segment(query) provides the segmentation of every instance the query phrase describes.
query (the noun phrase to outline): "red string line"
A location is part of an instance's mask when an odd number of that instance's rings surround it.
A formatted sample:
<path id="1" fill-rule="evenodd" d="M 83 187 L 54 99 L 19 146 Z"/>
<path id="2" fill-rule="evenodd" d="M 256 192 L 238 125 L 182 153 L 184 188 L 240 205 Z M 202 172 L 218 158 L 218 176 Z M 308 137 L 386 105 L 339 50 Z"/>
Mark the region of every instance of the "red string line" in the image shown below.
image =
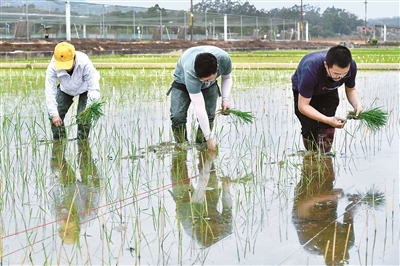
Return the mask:
<path id="1" fill-rule="evenodd" d="M 94 208 L 78 213 L 77 216 L 92 212 L 115 204 L 120 203 L 133 198 L 143 196 L 149 194 L 149 196 L 153 195 L 158 192 L 164 190 L 180 183 L 183 183 L 188 181 L 201 175 L 200 174 L 188 177 L 179 181 L 175 182 L 140 193 L 133 196 L 122 199 Z M 14 236 L 34 230 L 45 227 L 52 224 L 69 219 L 66 217 L 56 220 L 24 230 L 5 236 L 1 238 L 2 240 L 10 237 Z M 110 213 L 118 209 L 120 209 L 133 203 L 141 200 L 146 198 L 147 197 L 138 198 L 137 200 L 127 204 L 123 205 L 106 213 Z M 98 216 L 90 219 L 82 223 L 83 224 L 98 218 L 100 217 Z M 34 244 L 43 241 L 45 239 L 32 243 Z M 13 253 L 9 253 L 8 255 Z M 3 257 L 5 256 L 7 255 L 3 255 Z M 212 170 L 210 171 L 216 171 Z"/>

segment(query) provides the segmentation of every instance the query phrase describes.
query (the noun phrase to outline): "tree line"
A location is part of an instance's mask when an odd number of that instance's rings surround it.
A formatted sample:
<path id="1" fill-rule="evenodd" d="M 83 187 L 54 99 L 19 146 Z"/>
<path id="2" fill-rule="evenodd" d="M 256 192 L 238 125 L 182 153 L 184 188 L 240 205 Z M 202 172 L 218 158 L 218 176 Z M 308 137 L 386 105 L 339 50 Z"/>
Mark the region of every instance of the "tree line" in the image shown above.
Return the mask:
<path id="1" fill-rule="evenodd" d="M 302 7 L 299 5 L 295 5 L 289 8 L 276 8 L 269 10 L 262 9 L 258 10 L 255 6 L 246 1 L 246 2 L 227 0 L 202 0 L 202 2 L 198 3 L 193 6 L 193 11 L 198 12 L 218 13 L 231 14 L 235 14 L 273 18 L 288 19 L 300 21 L 307 21 L 309 24 L 309 32 L 311 36 L 320 37 L 330 37 L 338 35 L 350 35 L 356 32 L 358 26 L 365 26 L 365 20 L 358 18 L 355 14 L 351 13 L 344 9 L 332 7 L 329 7 L 322 12 L 320 8 L 307 4 Z M 369 20 L 369 25 L 376 25 L 385 24 L 390 27 L 400 27 L 399 22 L 399 17 L 395 18 L 386 18 L 374 20 Z M 301 19 L 301 10 L 304 16 Z"/>
<path id="2" fill-rule="evenodd" d="M 307 4 L 302 6 L 296 5 L 289 8 L 276 8 L 268 10 L 262 9 L 258 10 L 255 6 L 246 1 L 243 3 L 239 0 L 202 0 L 202 2 L 198 3 L 193 6 L 193 12 L 203 14 L 207 13 L 210 19 L 213 15 L 218 16 L 222 14 L 285 20 L 298 21 L 307 21 L 309 33 L 312 38 L 327 38 L 342 35 L 348 36 L 353 35 L 357 35 L 357 27 L 365 24 L 364 19 L 360 19 L 354 14 L 340 8 L 328 7 L 322 12 L 320 8 Z M 182 10 L 169 10 L 162 8 L 157 4 L 149 8 L 125 8 L 121 6 L 110 6 L 105 9 L 97 10 L 91 7 L 97 7 L 101 5 L 90 4 L 91 9 L 80 6 L 85 3 L 80 2 L 78 8 L 71 9 L 71 15 L 75 16 L 74 23 L 83 23 L 87 25 L 87 30 L 98 31 L 100 21 L 104 20 L 104 15 L 107 19 L 107 22 L 114 21 L 117 25 L 113 26 L 113 31 L 117 33 L 128 33 L 132 34 L 135 29 L 130 26 L 134 15 L 136 23 L 147 26 L 149 33 L 155 26 L 160 24 L 160 17 L 165 21 L 175 21 L 175 24 L 169 24 L 170 28 L 182 26 L 182 21 L 188 11 Z M 50 14 L 61 15 L 65 14 L 64 5 L 60 4 L 50 10 L 50 6 L 35 6 L 35 4 L 30 4 L 26 7 L 20 6 L 16 3 L 10 2 L 10 5 L 2 7 L 2 12 L 11 13 L 15 12 L 17 13 L 29 11 L 30 13 L 41 14 Z M 369 25 L 380 25 L 385 24 L 389 27 L 400 28 L 399 21 L 399 17 L 385 18 L 373 20 L 369 20 Z M 204 17 L 199 19 L 195 16 L 194 26 L 196 26 L 194 34 L 204 34 Z M 242 30 L 244 34 L 251 34 L 255 27 L 245 26 Z M 215 25 L 215 33 L 223 31 L 222 26 Z M 55 24 L 55 20 L 50 18 L 46 23 Z M 275 26 L 278 33 L 281 29 L 282 25 Z M 260 31 L 271 29 L 266 27 Z"/>

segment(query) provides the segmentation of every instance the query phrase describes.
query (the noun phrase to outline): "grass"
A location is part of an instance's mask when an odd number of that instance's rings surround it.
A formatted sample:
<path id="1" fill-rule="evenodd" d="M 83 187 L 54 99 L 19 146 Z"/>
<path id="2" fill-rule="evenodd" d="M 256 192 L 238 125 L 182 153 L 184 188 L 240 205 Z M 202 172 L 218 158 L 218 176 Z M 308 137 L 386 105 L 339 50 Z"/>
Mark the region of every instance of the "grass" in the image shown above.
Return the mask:
<path id="1" fill-rule="evenodd" d="M 265 51 L 243 52 L 230 52 L 233 63 L 298 63 L 304 55 L 312 51 L 313 50 L 301 50 L 291 51 L 280 50 L 278 51 Z M 357 63 L 398 63 L 400 60 L 399 48 L 371 48 L 373 49 L 364 48 L 362 49 L 352 49 L 352 54 Z M 163 55 L 143 54 L 141 55 L 103 56 L 101 57 L 91 57 L 91 60 L 95 63 L 157 63 L 161 64 L 166 63 L 176 63 L 179 58 L 179 55 Z M 50 59 L 45 59 L 37 58 L 39 59 L 19 60 L 0 60 L 0 63 L 47 63 Z"/>

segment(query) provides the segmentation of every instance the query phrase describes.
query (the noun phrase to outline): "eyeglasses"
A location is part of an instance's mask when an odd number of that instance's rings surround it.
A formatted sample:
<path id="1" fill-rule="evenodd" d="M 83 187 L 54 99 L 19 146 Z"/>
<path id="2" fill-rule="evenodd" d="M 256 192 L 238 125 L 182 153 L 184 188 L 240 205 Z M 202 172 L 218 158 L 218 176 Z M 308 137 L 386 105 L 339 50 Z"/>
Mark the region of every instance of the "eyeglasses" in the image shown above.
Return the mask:
<path id="1" fill-rule="evenodd" d="M 217 75 L 217 73 L 213 74 L 211 76 L 204 78 L 200 78 L 200 80 L 207 83 L 215 80 Z"/>
<path id="2" fill-rule="evenodd" d="M 333 74 L 337 77 L 333 77 L 331 73 L 329 68 L 328 67 L 328 72 L 330 77 L 334 80 L 341 80 L 341 79 L 350 77 L 351 73 L 350 68 L 349 69 L 346 73 L 342 74 L 335 73 Z"/>

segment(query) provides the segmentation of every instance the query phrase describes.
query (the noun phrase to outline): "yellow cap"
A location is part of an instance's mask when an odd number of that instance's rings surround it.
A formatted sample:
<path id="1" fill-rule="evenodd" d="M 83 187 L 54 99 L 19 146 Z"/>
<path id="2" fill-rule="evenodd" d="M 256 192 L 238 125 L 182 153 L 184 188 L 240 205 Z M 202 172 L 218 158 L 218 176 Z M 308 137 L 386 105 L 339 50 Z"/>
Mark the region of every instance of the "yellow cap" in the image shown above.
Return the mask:
<path id="1" fill-rule="evenodd" d="M 69 221 L 62 220 L 60 223 L 59 235 L 61 239 L 62 239 L 64 244 L 69 244 L 67 245 L 74 244 L 78 241 L 79 237 L 80 237 L 79 232 L 80 231 L 79 226 L 76 222 L 77 221 Z"/>
<path id="2" fill-rule="evenodd" d="M 54 54 L 56 69 L 59 70 L 68 70 L 72 68 L 73 66 L 75 54 L 75 49 L 73 45 L 66 42 L 62 42 L 58 44 L 57 44 L 54 50 Z"/>

